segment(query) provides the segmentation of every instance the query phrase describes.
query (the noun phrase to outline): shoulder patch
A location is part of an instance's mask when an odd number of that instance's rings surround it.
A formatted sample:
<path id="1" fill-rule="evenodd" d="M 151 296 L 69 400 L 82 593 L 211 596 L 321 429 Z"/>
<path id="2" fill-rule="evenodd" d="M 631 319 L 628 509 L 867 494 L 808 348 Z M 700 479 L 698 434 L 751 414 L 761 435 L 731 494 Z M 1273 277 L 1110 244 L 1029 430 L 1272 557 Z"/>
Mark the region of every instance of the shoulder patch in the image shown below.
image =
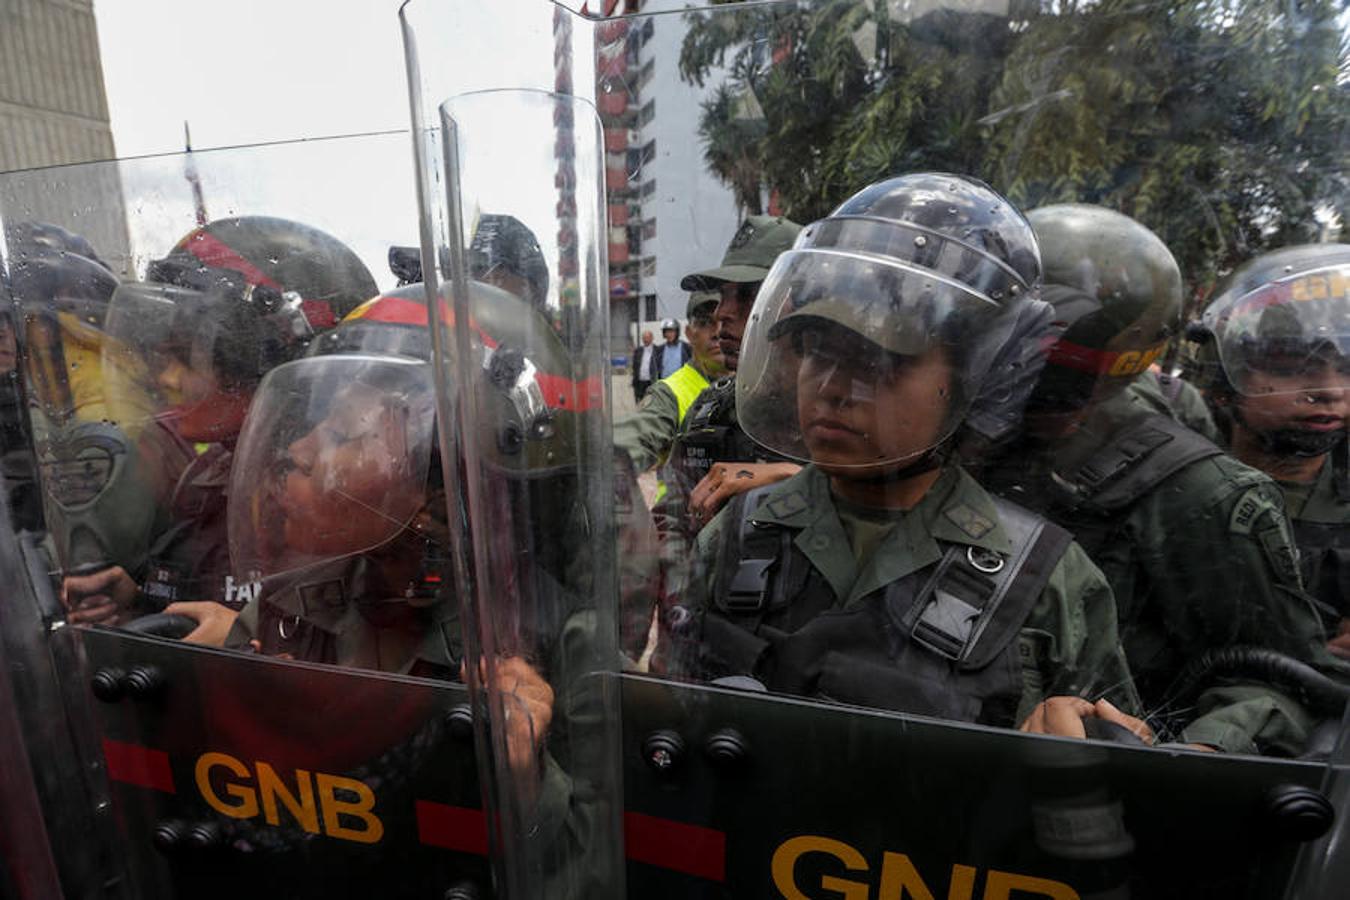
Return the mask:
<path id="1" fill-rule="evenodd" d="M 1276 501 L 1267 492 L 1261 484 L 1250 488 L 1240 497 L 1230 517 L 1230 531 L 1237 534 L 1251 534 L 1254 526 L 1267 511 L 1279 512 L 1280 508 Z"/>
<path id="2" fill-rule="evenodd" d="M 806 509 L 808 505 L 806 498 L 798 491 L 793 492 L 777 498 L 767 503 L 765 508 L 776 517 L 783 518 L 793 515 Z"/>
<path id="3" fill-rule="evenodd" d="M 1264 553 L 1274 570 L 1285 583 L 1291 585 L 1299 585 L 1301 580 L 1299 572 L 1299 562 L 1296 548 L 1291 541 L 1283 523 L 1277 523 L 1258 532 L 1258 537 Z"/>
<path id="4" fill-rule="evenodd" d="M 978 539 L 990 532 L 994 527 L 994 523 L 989 519 L 965 504 L 961 503 L 945 511 L 944 515 L 959 528 L 972 538 Z"/>

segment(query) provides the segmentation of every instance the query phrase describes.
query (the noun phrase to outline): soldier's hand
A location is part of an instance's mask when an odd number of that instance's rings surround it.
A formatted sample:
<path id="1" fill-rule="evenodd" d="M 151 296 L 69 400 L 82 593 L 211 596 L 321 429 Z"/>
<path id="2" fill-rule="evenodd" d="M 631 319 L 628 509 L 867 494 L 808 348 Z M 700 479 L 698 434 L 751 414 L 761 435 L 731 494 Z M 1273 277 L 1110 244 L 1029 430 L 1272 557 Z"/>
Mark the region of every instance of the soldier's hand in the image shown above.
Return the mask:
<path id="1" fill-rule="evenodd" d="M 499 659 L 495 667 L 495 681 L 489 686 L 484 665 L 480 665 L 480 678 L 485 687 L 501 695 L 505 714 L 506 739 L 510 768 L 521 775 L 539 770 L 539 758 L 552 717 L 554 693 L 550 685 L 526 659 L 512 656 Z"/>
<path id="2" fill-rule="evenodd" d="M 1019 727 L 1019 731 L 1086 739 L 1086 731 L 1082 720 L 1089 718 L 1099 718 L 1121 726 L 1132 732 L 1145 743 L 1151 745 L 1155 737 L 1146 723 L 1121 711 L 1104 698 L 1093 703 L 1079 697 L 1069 696 L 1054 696 L 1039 704 Z"/>
<path id="3" fill-rule="evenodd" d="M 67 612 L 67 620 L 73 624 L 118 624 L 127 618 L 127 613 L 138 592 L 138 586 L 122 567 L 115 566 L 88 575 L 68 576 L 63 579 L 60 599 Z"/>
<path id="4" fill-rule="evenodd" d="M 784 462 L 770 463 L 715 463 L 690 494 L 689 510 L 696 529 L 706 524 L 721 508 L 732 497 L 763 485 L 772 484 L 792 476 L 800 470 L 800 465 Z"/>
<path id="5" fill-rule="evenodd" d="M 238 616 L 238 612 L 214 601 L 186 601 L 169 604 L 164 610 L 165 613 L 182 615 L 192 619 L 198 623 L 198 627 L 184 637 L 184 641 L 212 646 L 223 646 L 226 638 Z"/>
<path id="6" fill-rule="evenodd" d="M 1331 653 L 1343 659 L 1350 659 L 1350 619 L 1341 619 L 1336 634 L 1328 643 L 1328 648 Z"/>

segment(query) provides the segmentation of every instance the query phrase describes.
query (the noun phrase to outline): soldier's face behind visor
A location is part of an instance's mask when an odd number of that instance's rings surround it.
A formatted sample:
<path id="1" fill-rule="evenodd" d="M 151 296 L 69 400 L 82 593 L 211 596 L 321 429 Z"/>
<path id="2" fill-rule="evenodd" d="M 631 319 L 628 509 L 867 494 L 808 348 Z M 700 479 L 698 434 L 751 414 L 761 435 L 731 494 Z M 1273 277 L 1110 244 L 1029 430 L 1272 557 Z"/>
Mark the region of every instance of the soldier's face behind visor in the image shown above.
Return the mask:
<path id="1" fill-rule="evenodd" d="M 829 472 L 871 475 L 915 458 L 939 442 L 949 412 L 953 375 L 946 353 L 936 344 L 915 357 L 891 353 L 851 331 L 833 325 L 805 327 L 792 338 L 800 356 L 796 388 L 799 421 L 803 439 L 814 463 Z"/>

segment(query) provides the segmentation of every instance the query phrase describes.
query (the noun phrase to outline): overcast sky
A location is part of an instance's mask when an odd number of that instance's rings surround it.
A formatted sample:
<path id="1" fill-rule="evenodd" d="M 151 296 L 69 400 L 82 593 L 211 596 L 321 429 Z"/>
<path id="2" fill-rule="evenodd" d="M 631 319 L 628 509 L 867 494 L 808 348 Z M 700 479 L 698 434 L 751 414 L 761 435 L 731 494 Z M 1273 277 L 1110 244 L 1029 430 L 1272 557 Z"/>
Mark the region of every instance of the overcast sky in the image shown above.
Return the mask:
<path id="1" fill-rule="evenodd" d="M 207 147 L 406 127 L 408 116 L 397 0 L 96 0 L 95 7 L 112 126 L 118 157 L 182 150 L 184 118 L 191 122 L 194 146 Z"/>
<path id="2" fill-rule="evenodd" d="M 184 120 L 189 121 L 194 150 L 407 128 L 410 118 L 398 0 L 96 0 L 95 7 L 112 129 L 118 158 L 182 151 Z M 384 286 L 390 278 L 382 256 L 389 243 L 418 243 L 410 144 L 382 140 L 372 149 L 320 153 L 325 169 L 291 178 L 285 153 L 197 154 L 209 215 L 266 212 L 308 222 L 346 237 L 350 219 L 362 218 L 361 237 L 348 237 Z M 423 66 L 439 97 L 510 82 L 548 89 L 554 80 L 551 9 L 545 0 L 494 0 L 488 4 L 454 0 L 418 0 Z M 474 210 L 515 214 L 534 231 L 552 268 L 557 262 L 552 107 L 537 106 L 537 96 L 513 108 L 507 101 L 475 105 L 474 141 L 465 149 L 464 170 L 473 180 L 466 220 Z M 156 244 L 173 242 L 189 210 L 180 189 L 173 212 L 146 226 L 137 243 L 154 255 Z M 466 43 L 455 32 L 503 30 L 510 54 L 487 37 Z M 578 83 L 595 76 L 579 71 Z M 436 121 L 434 101 L 426 113 Z"/>

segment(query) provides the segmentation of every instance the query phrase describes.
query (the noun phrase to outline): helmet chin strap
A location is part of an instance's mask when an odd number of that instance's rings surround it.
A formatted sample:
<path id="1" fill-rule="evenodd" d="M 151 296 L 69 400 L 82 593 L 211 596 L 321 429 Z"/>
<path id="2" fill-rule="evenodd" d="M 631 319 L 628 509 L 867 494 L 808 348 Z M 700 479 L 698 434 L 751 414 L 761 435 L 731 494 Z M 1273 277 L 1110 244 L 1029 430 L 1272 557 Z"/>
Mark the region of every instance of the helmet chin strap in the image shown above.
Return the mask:
<path id="1" fill-rule="evenodd" d="M 896 484 L 941 467 L 946 464 L 952 455 L 954 442 L 950 436 L 936 446 L 926 451 L 906 465 L 898 469 L 858 478 L 852 480 L 858 483 L 881 485 Z"/>

